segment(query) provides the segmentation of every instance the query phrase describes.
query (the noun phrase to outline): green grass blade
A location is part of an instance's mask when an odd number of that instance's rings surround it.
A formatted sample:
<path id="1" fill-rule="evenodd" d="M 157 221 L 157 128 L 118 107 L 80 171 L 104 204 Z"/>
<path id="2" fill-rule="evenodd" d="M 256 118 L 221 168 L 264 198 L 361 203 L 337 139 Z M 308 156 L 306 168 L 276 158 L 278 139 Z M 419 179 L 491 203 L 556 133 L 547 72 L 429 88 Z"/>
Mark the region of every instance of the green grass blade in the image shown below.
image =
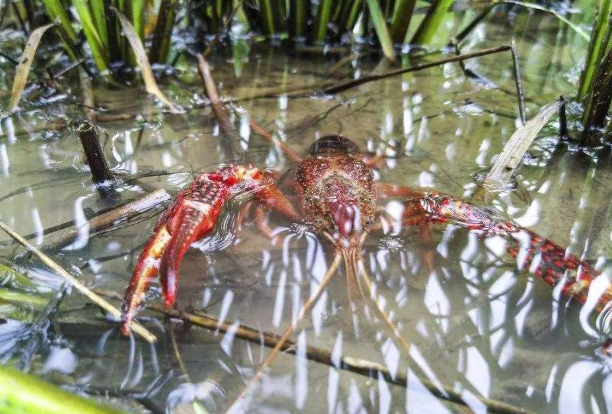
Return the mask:
<path id="1" fill-rule="evenodd" d="M 64 414 L 68 413 L 91 414 L 122 414 L 123 412 L 113 408 L 101 405 L 93 401 L 80 397 L 30 375 L 25 374 L 13 368 L 0 365 L 0 414 Z"/>
<path id="2" fill-rule="evenodd" d="M 274 8 L 271 0 L 260 0 L 261 19 L 262 25 L 262 32 L 266 35 L 271 35 L 276 33 L 277 29 L 275 26 L 275 22 L 274 13 L 276 12 Z"/>
<path id="3" fill-rule="evenodd" d="M 343 4 L 342 8 L 334 19 L 338 28 L 340 37 L 344 33 L 348 31 L 352 31 L 354 27 L 360 12 L 361 12 L 361 7 L 363 4 L 363 0 L 346 0 Z"/>
<path id="4" fill-rule="evenodd" d="M 172 32 L 174 25 L 177 0 L 162 0 L 161 2 L 151 48 L 149 54 L 149 60 L 153 63 L 165 63 L 167 60 Z"/>
<path id="5" fill-rule="evenodd" d="M 577 96 L 577 100 L 582 101 L 589 93 L 597 67 L 605 51 L 604 44 L 608 42 L 608 34 L 610 25 L 609 20 L 612 13 L 612 0 L 604 0 L 598 13 L 589 43 L 586 59 L 586 64 L 581 74 Z"/>
<path id="6" fill-rule="evenodd" d="M 72 61 L 77 61 L 80 54 L 79 50 L 76 45 L 78 38 L 66 9 L 60 0 L 42 0 L 47 14 L 53 22 L 58 23 L 58 30 L 61 38 L 65 46 L 66 51 Z"/>
<path id="7" fill-rule="evenodd" d="M 329 22 L 331 15 L 333 0 L 321 0 L 315 21 L 314 41 L 318 43 L 324 43 L 327 33 L 327 26 Z"/>
<path id="8" fill-rule="evenodd" d="M 90 0 L 91 7 L 93 18 L 94 23 L 100 37 L 101 43 L 104 49 L 109 50 L 109 42 L 107 25 L 106 16 L 106 8 L 104 0 Z"/>
<path id="9" fill-rule="evenodd" d="M 430 43 L 437 31 L 445 15 L 450 8 L 454 0 L 438 0 L 431 6 L 423 21 L 421 23 L 413 37 L 411 43 L 414 44 L 421 44 L 425 45 Z"/>
<path id="10" fill-rule="evenodd" d="M 72 0 L 72 3 L 79 15 L 83 28 L 84 33 L 96 64 L 99 70 L 103 72 L 108 70 L 109 60 L 108 50 L 104 48 L 101 37 L 98 32 L 87 0 Z"/>
<path id="11" fill-rule="evenodd" d="M 72 26 L 71 21 L 67 12 L 64 6 L 60 0 L 42 0 L 46 11 L 52 21 L 59 23 L 59 24 L 63 31 L 67 36 L 70 41 L 75 42 L 78 40 L 76 32 Z"/>
<path id="12" fill-rule="evenodd" d="M 360 14 L 363 7 L 363 2 L 360 0 L 353 0 L 351 9 L 350 10 L 344 26 L 344 29 L 352 31 L 356 24 Z"/>
<path id="13" fill-rule="evenodd" d="M 308 13 L 309 11 L 309 4 L 308 0 L 290 0 L 289 19 L 289 24 L 288 26 L 290 35 L 296 37 L 302 37 L 306 35 Z"/>
<path id="14" fill-rule="evenodd" d="M 132 22 L 135 31 L 138 35 L 142 42 L 144 40 L 145 22 L 145 0 L 132 0 L 131 4 L 132 8 L 131 13 Z"/>
<path id="15" fill-rule="evenodd" d="M 394 11 L 393 12 L 390 31 L 391 37 L 394 43 L 403 43 L 405 40 L 416 2 L 416 0 L 397 0 Z"/>
<path id="16" fill-rule="evenodd" d="M 395 55 L 393 47 L 393 43 L 384 17 L 377 0 L 366 0 L 369 11 L 370 17 L 385 56 L 392 61 L 395 60 Z"/>
<path id="17" fill-rule="evenodd" d="M 34 289 L 36 286 L 28 277 L 22 274 L 15 270 L 9 265 L 0 262 L 0 281 L 4 284 L 8 283 L 11 286 L 17 286 L 21 288 L 28 289 Z"/>
<path id="18" fill-rule="evenodd" d="M 40 294 L 28 293 L 13 289 L 9 289 L 0 287 L 0 303 L 9 303 L 18 305 L 22 306 L 27 305 L 37 308 L 41 308 L 46 306 L 49 300 L 49 298 L 44 295 Z"/>

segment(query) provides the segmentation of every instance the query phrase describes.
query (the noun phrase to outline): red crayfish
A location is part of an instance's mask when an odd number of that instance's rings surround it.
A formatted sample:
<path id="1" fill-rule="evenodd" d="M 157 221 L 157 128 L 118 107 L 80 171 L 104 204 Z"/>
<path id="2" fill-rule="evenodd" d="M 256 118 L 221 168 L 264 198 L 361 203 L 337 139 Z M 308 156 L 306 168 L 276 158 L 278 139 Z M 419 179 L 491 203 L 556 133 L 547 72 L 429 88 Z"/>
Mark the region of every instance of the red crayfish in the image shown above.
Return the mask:
<path id="1" fill-rule="evenodd" d="M 564 248 L 505 218 L 491 208 L 481 207 L 448 195 L 376 182 L 371 168 L 377 161 L 376 157 L 363 157 L 355 143 L 345 137 L 334 135 L 318 139 L 311 147 L 309 155 L 298 162 L 293 175 L 288 178 L 288 183 L 295 191 L 297 208 L 278 187 L 276 181 L 278 174 L 249 165 L 229 165 L 212 172 L 201 173 L 185 190 L 181 191 L 160 218 L 149 241 L 142 250 L 127 290 L 122 311 L 122 331 L 129 334 L 130 326 L 152 278 L 159 273 L 166 306 L 171 306 L 175 302 L 181 260 L 192 243 L 208 236 L 214 231 L 217 220 L 230 199 L 240 194 L 249 194 L 261 206 L 266 206 L 293 221 L 310 224 L 316 233 L 327 238 L 344 257 L 348 273 L 354 274 L 364 237 L 378 227 L 377 222 L 385 211 L 376 204 L 383 197 L 399 197 L 403 199 L 404 209 L 402 220 L 404 226 L 426 226 L 437 223 L 450 222 L 489 235 L 506 236 L 510 241 L 508 251 L 512 257 L 517 257 L 521 248 L 519 239 L 528 237 L 523 266 L 541 277 L 553 286 L 562 283 L 562 292 L 583 303 L 587 300 L 590 283 L 598 274 L 589 264 L 566 252 Z M 598 300 L 598 311 L 612 298 L 609 289 Z"/>

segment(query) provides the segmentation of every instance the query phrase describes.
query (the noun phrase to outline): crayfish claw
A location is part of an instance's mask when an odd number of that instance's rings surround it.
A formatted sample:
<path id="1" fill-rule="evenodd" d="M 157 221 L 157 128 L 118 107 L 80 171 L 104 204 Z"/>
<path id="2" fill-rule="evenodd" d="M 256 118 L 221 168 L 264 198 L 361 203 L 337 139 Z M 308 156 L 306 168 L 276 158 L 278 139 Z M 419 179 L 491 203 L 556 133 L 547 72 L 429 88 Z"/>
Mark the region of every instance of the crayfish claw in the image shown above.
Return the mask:
<path id="1" fill-rule="evenodd" d="M 176 299 L 178 286 L 179 270 L 182 259 L 193 243 L 207 234 L 214 228 L 214 222 L 211 217 L 211 206 L 202 203 L 194 202 L 187 202 L 174 224 L 171 238 L 161 259 L 160 268 L 160 280 L 165 303 L 166 307 L 171 307 L 174 303 Z M 219 212 L 214 212 L 212 216 L 216 217 Z"/>
<path id="2" fill-rule="evenodd" d="M 139 257 L 127 290 L 125 296 L 122 308 L 121 328 L 124 335 L 129 335 L 131 324 L 136 313 L 144 297 L 151 280 L 159 271 L 160 260 L 167 246 L 171 239 L 171 236 L 166 226 L 160 223 L 156 228 L 153 237 L 148 241 Z"/>

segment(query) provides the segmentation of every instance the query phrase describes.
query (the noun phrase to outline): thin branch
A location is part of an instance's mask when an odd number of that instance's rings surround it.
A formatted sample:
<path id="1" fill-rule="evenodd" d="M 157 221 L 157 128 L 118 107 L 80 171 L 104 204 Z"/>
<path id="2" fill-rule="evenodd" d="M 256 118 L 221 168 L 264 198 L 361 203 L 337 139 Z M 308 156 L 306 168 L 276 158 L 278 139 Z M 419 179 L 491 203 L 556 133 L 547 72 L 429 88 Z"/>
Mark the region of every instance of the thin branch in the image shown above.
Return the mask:
<path id="1" fill-rule="evenodd" d="M 566 101 L 564 96 L 559 97 L 559 137 L 564 138 L 568 138 L 568 130 L 566 110 Z"/>
<path id="2" fill-rule="evenodd" d="M 234 156 L 235 152 L 233 143 L 235 141 L 239 141 L 239 135 L 230 120 L 228 113 L 223 105 L 223 101 L 221 100 L 210 70 L 208 63 L 202 54 L 197 54 L 199 72 L 204 84 L 206 94 L 210 101 L 213 112 L 219 124 L 220 129 L 223 134 L 224 141 L 225 157 L 229 159 L 235 158 Z"/>
<path id="3" fill-rule="evenodd" d="M 30 243 L 0 220 L 0 229 L 4 230 L 11 237 L 35 255 L 47 266 L 56 273 L 62 277 L 83 294 L 105 311 L 118 318 L 121 318 L 121 312 L 105 300 L 85 286 L 77 279 L 49 257 Z M 153 343 L 157 341 L 156 337 L 141 325 L 134 325 L 133 330 L 144 338 L 148 342 Z"/>
<path id="4" fill-rule="evenodd" d="M 284 154 L 294 162 L 299 162 L 303 159 L 293 150 L 285 143 L 280 140 L 253 121 L 251 120 L 249 124 L 251 130 L 271 143 L 275 146 L 282 150 Z"/>
<path id="5" fill-rule="evenodd" d="M 516 49 L 516 45 L 514 39 L 512 39 L 510 52 L 511 51 L 513 66 L 513 71 L 515 80 L 519 110 L 519 114 L 522 126 L 526 124 L 526 119 L 525 100 L 520 72 L 518 56 Z"/>
<path id="6" fill-rule="evenodd" d="M 171 195 L 165 189 L 160 189 L 134 201 L 118 207 L 89 220 L 87 223 L 80 226 L 73 226 L 54 233 L 49 237 L 44 240 L 44 249 L 53 249 L 61 246 L 73 240 L 83 228 L 87 227 L 89 234 L 97 232 L 115 225 L 119 222 L 128 220 L 135 216 L 153 208 L 170 199 Z"/>
<path id="7" fill-rule="evenodd" d="M 335 94 L 367 83 L 401 75 L 406 73 L 418 71 L 429 68 L 439 66 L 446 63 L 456 62 L 511 50 L 512 46 L 504 45 L 498 47 L 490 48 L 457 56 L 454 56 L 438 60 L 432 62 L 424 63 L 409 67 L 387 72 L 382 74 L 366 76 L 362 78 L 345 82 L 337 85 L 326 87 L 317 93 L 320 94 Z"/>

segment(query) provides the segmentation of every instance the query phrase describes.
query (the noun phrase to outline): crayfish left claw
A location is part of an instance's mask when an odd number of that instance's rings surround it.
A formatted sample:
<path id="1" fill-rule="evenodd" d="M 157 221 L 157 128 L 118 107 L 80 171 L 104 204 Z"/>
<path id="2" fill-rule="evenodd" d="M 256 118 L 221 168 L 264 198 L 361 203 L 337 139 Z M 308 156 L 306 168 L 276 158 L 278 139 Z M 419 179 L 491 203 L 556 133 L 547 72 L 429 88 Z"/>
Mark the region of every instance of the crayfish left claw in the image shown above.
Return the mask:
<path id="1" fill-rule="evenodd" d="M 150 281 L 157 273 L 161 273 L 161 285 L 166 307 L 172 306 L 176 300 L 180 262 L 192 243 L 203 238 L 212 232 L 223 207 L 232 195 L 245 192 L 251 194 L 261 202 L 293 219 L 299 217 L 291 204 L 278 189 L 269 175 L 252 166 L 229 165 L 214 172 L 201 174 L 189 187 L 178 194 L 171 205 L 161 216 L 155 229 L 153 237 L 148 241 L 140 255 L 125 296 L 122 311 L 122 333 L 129 335 L 130 326 L 149 285 Z"/>
<path id="2" fill-rule="evenodd" d="M 219 215 L 220 211 L 212 212 L 210 206 L 206 204 L 197 202 L 187 202 L 180 215 L 177 220 L 175 220 L 171 238 L 161 259 L 160 268 L 160 279 L 166 307 L 171 307 L 174 303 L 176 299 L 180 264 L 183 257 L 193 243 L 213 230 L 217 216 Z"/>
<path id="3" fill-rule="evenodd" d="M 217 176 L 213 174 L 203 174 L 192 183 L 190 187 L 177 195 L 173 203 L 160 218 L 155 230 L 154 235 L 145 247 L 140 255 L 125 296 L 122 312 L 122 330 L 125 335 L 129 334 L 131 322 L 143 298 L 151 280 L 157 273 L 161 271 L 161 284 L 166 306 L 170 307 L 175 303 L 180 262 L 192 243 L 207 235 L 211 232 L 224 204 L 229 197 L 230 193 L 226 184 L 216 180 Z"/>

